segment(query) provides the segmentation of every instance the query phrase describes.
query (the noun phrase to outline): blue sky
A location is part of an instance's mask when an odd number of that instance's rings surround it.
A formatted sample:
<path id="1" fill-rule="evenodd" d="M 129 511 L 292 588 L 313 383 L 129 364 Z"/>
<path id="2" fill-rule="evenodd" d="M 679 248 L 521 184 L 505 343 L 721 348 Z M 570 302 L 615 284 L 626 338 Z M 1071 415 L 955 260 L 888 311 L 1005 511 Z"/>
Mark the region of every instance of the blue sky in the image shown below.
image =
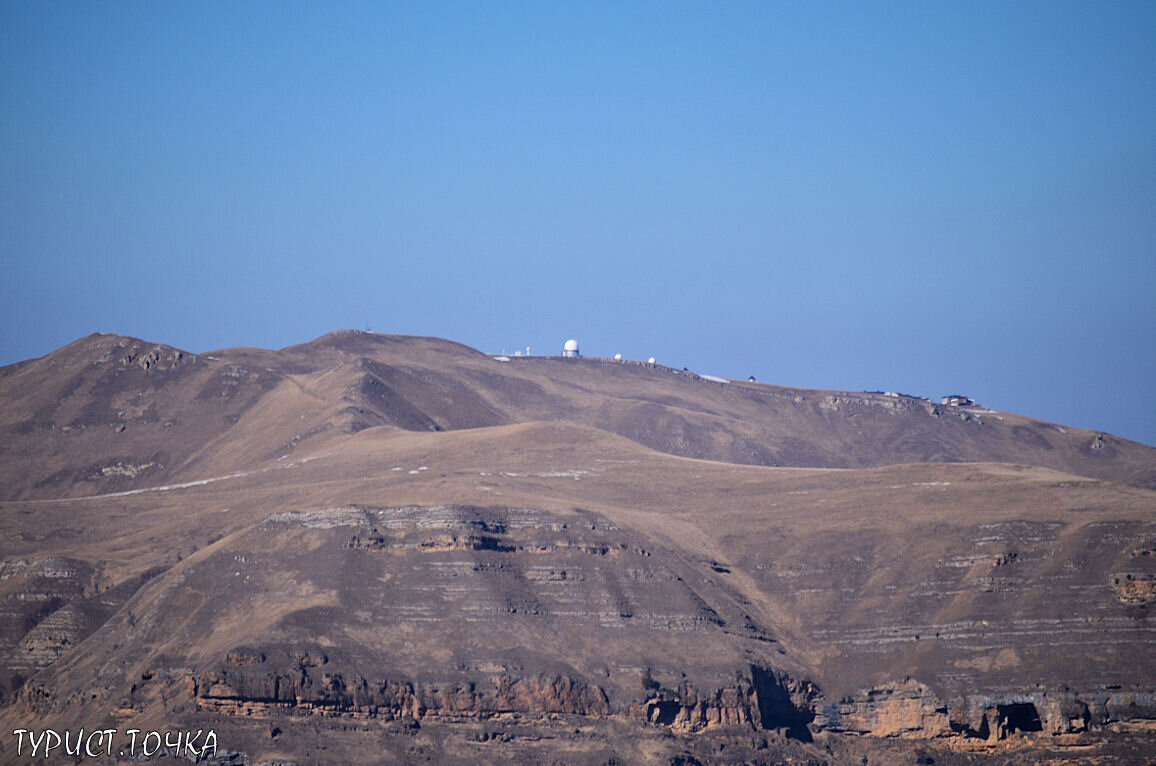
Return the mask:
<path id="1" fill-rule="evenodd" d="M 488 351 L 555 353 L 573 336 L 588 355 L 621 353 L 703 372 L 808 387 L 898 391 L 934 397 L 963 392 L 992 407 L 1156 444 L 1156 44 L 1156 4 L 1150 2 L 528 3 L 0 2 L 0 365 L 40 355 L 93 331 L 123 333 L 200 352 L 235 345 L 282 347 L 343 327 L 446 337 Z"/>

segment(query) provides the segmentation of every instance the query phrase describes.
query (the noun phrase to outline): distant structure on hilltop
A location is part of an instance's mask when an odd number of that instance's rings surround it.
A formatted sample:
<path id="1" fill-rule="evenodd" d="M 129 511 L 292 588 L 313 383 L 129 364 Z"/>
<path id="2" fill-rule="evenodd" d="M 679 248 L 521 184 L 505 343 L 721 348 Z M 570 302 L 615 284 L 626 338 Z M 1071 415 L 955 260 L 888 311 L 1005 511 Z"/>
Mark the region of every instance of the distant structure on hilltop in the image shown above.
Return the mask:
<path id="1" fill-rule="evenodd" d="M 942 397 L 941 402 L 942 404 L 950 406 L 974 406 L 974 401 L 969 397 L 961 395 L 950 395 Z"/>
<path id="2" fill-rule="evenodd" d="M 580 357 L 578 340 L 570 339 L 564 343 L 562 354 L 563 357 Z"/>

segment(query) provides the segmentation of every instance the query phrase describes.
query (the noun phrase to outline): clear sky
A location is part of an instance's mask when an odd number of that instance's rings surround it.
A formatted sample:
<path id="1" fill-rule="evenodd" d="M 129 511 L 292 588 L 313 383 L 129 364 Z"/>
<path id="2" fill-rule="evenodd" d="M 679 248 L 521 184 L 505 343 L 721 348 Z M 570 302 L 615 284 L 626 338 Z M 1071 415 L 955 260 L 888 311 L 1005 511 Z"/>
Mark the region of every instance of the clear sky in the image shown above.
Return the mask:
<path id="1" fill-rule="evenodd" d="M 0 0 L 0 365 L 38 356 L 93 331 L 123 333 L 197 352 L 238 345 L 283 347 L 344 327 L 450 338 L 486 351 L 558 353 L 565 338 L 578 338 L 586 355 L 622 354 L 712 374 L 809 387 L 969 395 L 988 406 L 1156 443 L 1156 2 L 652 2 L 56 2 Z"/>

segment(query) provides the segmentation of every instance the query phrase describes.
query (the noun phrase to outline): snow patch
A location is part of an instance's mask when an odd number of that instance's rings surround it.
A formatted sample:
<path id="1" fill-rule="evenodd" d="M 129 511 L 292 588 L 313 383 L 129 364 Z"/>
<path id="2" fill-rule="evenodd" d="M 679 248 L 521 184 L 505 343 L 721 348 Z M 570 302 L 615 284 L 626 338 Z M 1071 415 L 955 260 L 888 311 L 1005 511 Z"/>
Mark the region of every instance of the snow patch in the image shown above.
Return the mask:
<path id="1" fill-rule="evenodd" d="M 101 475 L 105 477 L 114 476 L 122 476 L 134 479 L 141 473 L 157 464 L 151 462 L 140 464 L 127 464 L 118 462 L 116 465 L 101 467 Z"/>
<path id="2" fill-rule="evenodd" d="M 533 474 L 533 476 L 543 478 L 567 478 L 572 477 L 576 479 L 583 475 L 588 475 L 590 471 L 578 469 L 565 469 Z"/>

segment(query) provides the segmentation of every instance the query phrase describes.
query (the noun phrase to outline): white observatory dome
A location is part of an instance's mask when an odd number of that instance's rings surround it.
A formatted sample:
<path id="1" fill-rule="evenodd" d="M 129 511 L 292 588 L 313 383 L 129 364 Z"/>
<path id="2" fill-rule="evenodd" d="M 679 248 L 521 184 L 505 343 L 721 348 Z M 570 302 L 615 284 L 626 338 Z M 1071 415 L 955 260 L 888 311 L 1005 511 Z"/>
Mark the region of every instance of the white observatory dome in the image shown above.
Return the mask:
<path id="1" fill-rule="evenodd" d="M 563 357 L 575 357 L 579 356 L 579 346 L 578 341 L 574 339 L 570 339 L 565 342 L 563 349 Z"/>

